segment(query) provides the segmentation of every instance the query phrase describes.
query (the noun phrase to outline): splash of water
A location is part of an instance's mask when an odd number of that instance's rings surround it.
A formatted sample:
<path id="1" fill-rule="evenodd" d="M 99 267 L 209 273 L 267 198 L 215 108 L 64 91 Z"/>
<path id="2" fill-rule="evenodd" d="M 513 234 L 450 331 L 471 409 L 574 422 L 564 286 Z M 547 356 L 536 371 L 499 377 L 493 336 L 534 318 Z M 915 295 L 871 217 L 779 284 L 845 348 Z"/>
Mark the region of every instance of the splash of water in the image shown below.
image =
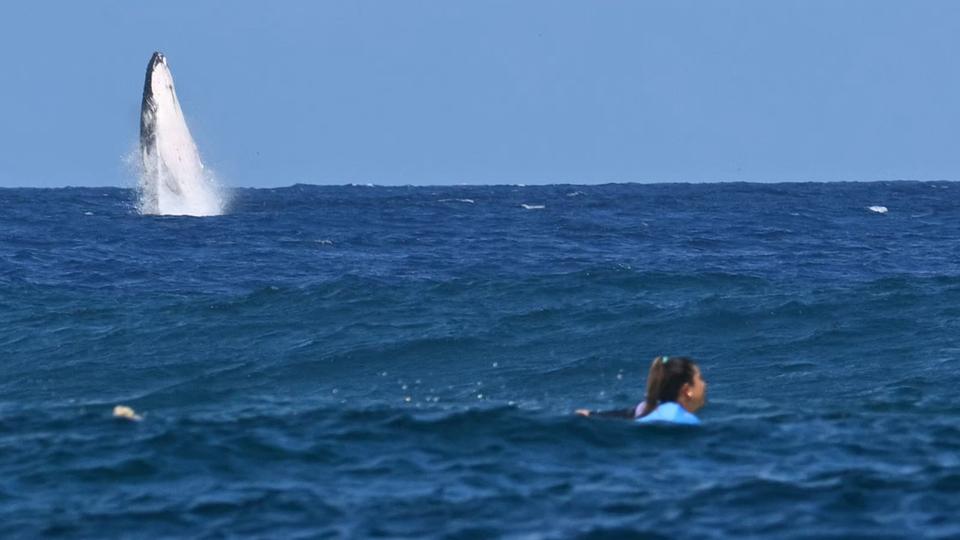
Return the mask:
<path id="1" fill-rule="evenodd" d="M 225 200 L 222 190 L 209 170 L 204 167 L 182 112 L 174 87 L 173 78 L 164 56 L 155 51 L 147 68 L 141 112 L 140 137 L 140 154 L 141 168 L 139 186 L 139 209 L 142 214 L 206 216 L 219 215 L 224 212 Z"/>

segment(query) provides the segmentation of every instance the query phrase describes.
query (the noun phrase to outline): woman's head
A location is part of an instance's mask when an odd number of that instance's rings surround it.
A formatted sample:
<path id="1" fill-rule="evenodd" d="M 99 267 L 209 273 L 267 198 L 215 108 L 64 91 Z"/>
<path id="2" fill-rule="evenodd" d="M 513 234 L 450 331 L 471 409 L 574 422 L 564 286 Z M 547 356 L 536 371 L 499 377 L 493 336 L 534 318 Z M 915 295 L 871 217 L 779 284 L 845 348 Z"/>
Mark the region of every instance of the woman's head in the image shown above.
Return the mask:
<path id="1" fill-rule="evenodd" d="M 701 375 L 699 368 L 692 359 L 685 357 L 675 357 L 661 356 L 654 359 L 650 367 L 647 383 L 646 403 L 643 416 L 653 411 L 659 403 L 668 402 L 676 402 L 690 412 L 694 412 L 704 405 L 706 398 L 706 384 Z"/>

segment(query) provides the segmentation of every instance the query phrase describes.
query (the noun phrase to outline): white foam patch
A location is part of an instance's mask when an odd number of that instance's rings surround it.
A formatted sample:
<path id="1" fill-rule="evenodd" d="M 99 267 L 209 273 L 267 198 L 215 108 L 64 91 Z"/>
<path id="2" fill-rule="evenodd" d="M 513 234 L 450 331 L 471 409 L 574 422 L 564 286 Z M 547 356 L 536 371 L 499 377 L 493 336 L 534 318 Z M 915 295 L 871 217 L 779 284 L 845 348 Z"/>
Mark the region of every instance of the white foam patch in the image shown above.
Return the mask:
<path id="1" fill-rule="evenodd" d="M 535 210 L 544 209 L 546 205 L 525 204 L 521 204 L 521 205 L 524 209 L 531 210 Z"/>
<path id="2" fill-rule="evenodd" d="M 447 198 L 449 199 L 441 199 L 437 202 L 456 202 L 470 204 L 474 204 L 475 202 L 474 200 L 470 199 L 451 199 Z"/>
<path id="3" fill-rule="evenodd" d="M 867 207 L 869 211 L 877 213 L 884 214 L 888 212 L 888 207 L 876 205 L 874 206 Z"/>
<path id="4" fill-rule="evenodd" d="M 212 173 L 204 167 L 184 117 L 174 87 L 172 75 L 165 62 L 157 65 L 152 73 L 151 84 L 155 109 L 151 119 L 149 111 L 145 113 L 145 121 L 153 123 L 155 139 L 148 147 L 141 147 L 140 210 L 142 214 L 206 216 L 220 215 L 224 212 L 225 198 Z"/>

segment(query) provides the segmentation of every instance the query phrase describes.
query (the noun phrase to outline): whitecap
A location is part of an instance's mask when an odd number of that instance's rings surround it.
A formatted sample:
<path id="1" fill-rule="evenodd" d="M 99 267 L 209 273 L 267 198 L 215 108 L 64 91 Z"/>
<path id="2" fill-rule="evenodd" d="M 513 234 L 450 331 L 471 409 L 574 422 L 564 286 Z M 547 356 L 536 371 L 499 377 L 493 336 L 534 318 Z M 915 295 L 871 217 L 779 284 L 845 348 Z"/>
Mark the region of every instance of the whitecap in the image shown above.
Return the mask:
<path id="1" fill-rule="evenodd" d="M 520 204 L 524 209 L 531 210 L 544 209 L 545 205 L 524 204 Z"/>
<path id="2" fill-rule="evenodd" d="M 868 207 L 868 211 L 869 210 L 876 213 L 884 214 L 888 212 L 888 208 L 884 206 L 875 205 L 873 206 Z"/>
<path id="3" fill-rule="evenodd" d="M 476 202 L 472 199 L 464 198 L 465 199 L 452 198 L 448 198 L 446 199 L 441 199 L 437 202 L 457 202 L 470 204 L 474 204 Z"/>
<path id="4" fill-rule="evenodd" d="M 567 197 L 572 197 L 581 196 L 585 195 L 585 193 L 581 191 L 575 191 L 566 194 Z"/>

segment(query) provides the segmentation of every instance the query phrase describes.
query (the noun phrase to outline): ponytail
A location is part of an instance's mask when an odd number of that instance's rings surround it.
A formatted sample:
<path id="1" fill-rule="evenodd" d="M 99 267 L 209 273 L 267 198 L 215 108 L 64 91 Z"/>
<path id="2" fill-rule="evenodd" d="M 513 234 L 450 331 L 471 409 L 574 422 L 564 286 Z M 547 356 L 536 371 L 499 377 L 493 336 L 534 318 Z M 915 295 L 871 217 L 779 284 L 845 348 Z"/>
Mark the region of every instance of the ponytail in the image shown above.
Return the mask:
<path id="1" fill-rule="evenodd" d="M 678 357 L 658 356 L 652 362 L 648 374 L 646 395 L 643 409 L 638 418 L 650 414 L 660 403 L 676 401 L 683 386 L 693 382 L 696 371 L 696 365 L 692 359 L 685 357 Z"/>

